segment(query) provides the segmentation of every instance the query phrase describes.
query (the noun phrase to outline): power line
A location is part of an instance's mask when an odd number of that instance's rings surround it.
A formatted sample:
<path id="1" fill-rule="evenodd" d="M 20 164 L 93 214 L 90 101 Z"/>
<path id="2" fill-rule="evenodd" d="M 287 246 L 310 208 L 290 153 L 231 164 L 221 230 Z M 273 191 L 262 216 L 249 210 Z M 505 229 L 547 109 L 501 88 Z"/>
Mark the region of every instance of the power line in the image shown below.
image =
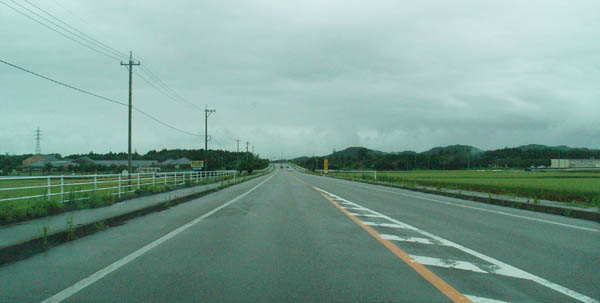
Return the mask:
<path id="1" fill-rule="evenodd" d="M 0 59 L 0 62 L 28 73 L 60 85 L 80 92 L 95 97 L 102 99 L 106 101 L 110 102 L 124 106 L 128 106 L 128 104 L 111 99 L 91 92 L 87 91 L 65 83 L 61 82 L 40 74 L 29 70 L 24 68 Z"/>
<path id="2" fill-rule="evenodd" d="M 0 59 L 0 63 L 2 63 L 25 72 L 36 76 L 52 82 L 59 85 L 72 89 L 91 96 L 113 103 L 124 106 L 128 106 L 128 104 L 123 102 L 118 101 L 107 97 L 102 96 L 80 88 L 70 85 L 40 74 Z M 136 111 L 160 124 L 167 127 L 185 134 L 198 137 L 203 137 L 202 135 L 196 134 L 180 129 L 169 124 L 147 113 L 136 107 L 131 107 Z"/>
<path id="3" fill-rule="evenodd" d="M 0 0 L 0 4 L 1 3 L 22 15 L 37 23 L 58 34 L 68 39 L 85 47 L 98 53 L 113 59 L 120 61 L 121 59 L 105 51 L 98 49 L 68 35 L 52 27 L 41 21 L 16 8 L 1 0 Z M 31 11 L 31 10 L 11 0 L 14 3 L 26 9 L 27 10 Z M 39 16 L 40 15 L 34 12 L 33 13 Z"/>
<path id="4" fill-rule="evenodd" d="M 85 33 L 72 26 L 66 22 L 55 16 L 46 10 L 28 0 L 23 0 L 40 11 L 41 11 L 55 20 L 65 25 L 71 29 L 84 36 L 95 43 L 95 44 L 112 53 L 118 56 L 125 58 L 127 57 L 125 54 L 96 39 Z M 13 2 L 15 1 L 10 0 Z"/>
<path id="5" fill-rule="evenodd" d="M 204 137 L 201 135 L 197 134 L 186 131 L 173 126 L 167 123 L 162 121 L 147 113 L 136 107 L 133 107 L 134 110 L 144 115 L 158 123 L 162 125 L 172 129 L 188 135 L 199 137 Z"/>
<path id="6" fill-rule="evenodd" d="M 180 103 L 184 103 L 198 110 L 203 110 L 202 108 L 192 102 L 189 101 L 180 95 L 175 91 L 171 88 L 163 81 L 146 65 L 145 66 L 141 66 L 141 70 L 152 79 L 161 87 L 165 90 L 168 95 L 170 95 L 170 98 Z"/>
<path id="7" fill-rule="evenodd" d="M 33 7 L 73 30 L 70 30 L 26 7 L 13 0 L 11 2 L 28 11 L 38 17 L 36 18 L 0 0 L 1 3 L 37 23 L 55 32 L 68 39 L 94 51 L 115 60 L 128 57 L 121 52 L 96 39 L 72 26 L 41 7 L 27 0 L 23 0 Z M 166 97 L 182 105 L 187 105 L 199 110 L 203 110 L 200 107 L 182 97 L 172 89 L 163 81 L 148 67 L 141 66 L 141 70 L 149 77 L 147 78 L 142 76 L 136 72 L 136 74 Z M 39 18 L 40 18 L 47 22 L 40 21 Z M 47 24 L 51 23 L 54 27 Z M 56 29 L 62 30 L 62 32 Z"/>
<path id="8" fill-rule="evenodd" d="M 159 92 L 168 98 L 180 104 L 185 106 L 186 105 L 179 100 L 170 95 L 162 89 L 160 87 L 156 86 L 156 84 L 136 71 L 133 72 L 145 82 L 154 88 Z"/>

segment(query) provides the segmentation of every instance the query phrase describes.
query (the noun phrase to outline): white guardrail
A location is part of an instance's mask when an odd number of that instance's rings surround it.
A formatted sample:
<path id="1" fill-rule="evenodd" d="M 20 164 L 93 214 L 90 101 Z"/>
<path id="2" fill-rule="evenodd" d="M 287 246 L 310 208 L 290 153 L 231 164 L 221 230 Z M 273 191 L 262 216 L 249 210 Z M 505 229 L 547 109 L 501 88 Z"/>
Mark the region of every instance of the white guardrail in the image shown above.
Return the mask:
<path id="1" fill-rule="evenodd" d="M 54 196 L 62 202 L 67 202 L 77 200 L 87 199 L 90 197 L 76 197 L 82 195 L 99 192 L 116 195 L 120 198 L 123 194 L 133 192 L 137 189 L 160 186 L 178 186 L 186 184 L 196 184 L 207 181 L 217 181 L 232 178 L 234 181 L 238 173 L 234 170 L 226 171 L 201 171 L 167 172 L 125 174 L 66 175 L 29 176 L 17 177 L 0 177 L 0 202 L 40 198 L 43 197 L 49 200 Z M 263 169 L 256 172 L 263 172 Z"/>

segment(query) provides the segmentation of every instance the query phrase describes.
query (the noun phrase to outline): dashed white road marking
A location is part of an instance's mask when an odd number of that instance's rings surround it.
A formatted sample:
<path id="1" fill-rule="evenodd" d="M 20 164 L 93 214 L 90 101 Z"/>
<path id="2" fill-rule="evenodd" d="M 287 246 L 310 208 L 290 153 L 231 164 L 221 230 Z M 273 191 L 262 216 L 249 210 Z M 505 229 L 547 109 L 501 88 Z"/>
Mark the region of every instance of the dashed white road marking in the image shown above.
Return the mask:
<path id="1" fill-rule="evenodd" d="M 490 263 L 494 266 L 486 266 L 488 272 L 512 277 L 530 280 L 558 292 L 582 302 L 589 303 L 600 303 L 598 300 L 592 298 L 557 284 L 515 267 L 473 250 L 425 231 L 391 218 L 373 210 L 369 210 L 371 213 L 380 215 L 394 224 L 367 222 L 363 222 L 363 224 L 373 226 L 392 227 L 401 228 L 405 228 L 413 230 L 421 234 L 445 245 L 450 246 Z M 314 186 L 314 188 L 329 196 L 332 196 L 332 194 L 324 190 Z M 364 207 L 352 202 L 359 207 Z"/>
<path id="2" fill-rule="evenodd" d="M 430 244 L 428 245 L 441 244 L 431 241 L 430 239 L 414 237 L 401 237 L 394 235 L 384 234 L 380 234 L 380 235 L 383 239 L 395 241 L 409 242 L 423 244 Z"/>
<path id="3" fill-rule="evenodd" d="M 471 263 L 463 261 L 444 259 L 430 257 L 424 256 L 417 256 L 411 255 L 411 257 L 418 263 L 425 265 L 440 267 L 450 268 L 464 270 L 472 271 L 480 273 L 488 273 L 475 265 Z"/>
<path id="4" fill-rule="evenodd" d="M 509 302 L 497 300 L 481 297 L 470 295 L 465 295 L 466 297 L 474 303 L 511 303 Z"/>
<path id="5" fill-rule="evenodd" d="M 42 302 L 42 303 L 61 302 L 75 294 L 86 287 L 92 284 L 125 265 L 143 255 L 152 249 L 172 238 L 208 217 L 231 204 L 236 202 L 250 193 L 271 179 L 274 175 L 271 176 L 244 193 L 197 218 L 185 224 L 154 241 L 128 255 L 123 258 L 116 261 L 84 279 L 63 290 Z"/>

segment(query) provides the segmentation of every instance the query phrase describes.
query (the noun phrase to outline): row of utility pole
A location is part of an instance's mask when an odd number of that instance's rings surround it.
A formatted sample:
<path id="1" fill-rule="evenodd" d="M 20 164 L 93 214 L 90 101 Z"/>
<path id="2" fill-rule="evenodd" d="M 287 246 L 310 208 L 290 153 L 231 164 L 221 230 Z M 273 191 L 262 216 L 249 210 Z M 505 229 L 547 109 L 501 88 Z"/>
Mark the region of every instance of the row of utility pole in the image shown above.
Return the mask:
<path id="1" fill-rule="evenodd" d="M 121 65 L 127 67 L 129 75 L 129 87 L 128 110 L 128 172 L 129 186 L 131 183 L 132 161 L 132 156 L 131 152 L 132 148 L 132 91 L 133 71 L 133 67 L 141 65 L 140 61 L 134 62 L 131 50 L 130 53 L 129 62 L 121 62 Z M 210 109 L 206 106 L 204 111 L 205 113 L 205 141 L 204 164 L 204 170 L 208 170 L 208 142 L 210 138 L 208 135 L 208 119 L 211 114 L 217 111 L 214 109 Z M 240 141 L 238 137 L 237 142 L 237 152 L 238 156 L 237 163 L 239 167 L 239 143 Z M 249 142 L 246 142 L 246 153 L 248 153 L 248 148 Z M 252 151 L 254 154 L 254 146 L 252 146 Z"/>

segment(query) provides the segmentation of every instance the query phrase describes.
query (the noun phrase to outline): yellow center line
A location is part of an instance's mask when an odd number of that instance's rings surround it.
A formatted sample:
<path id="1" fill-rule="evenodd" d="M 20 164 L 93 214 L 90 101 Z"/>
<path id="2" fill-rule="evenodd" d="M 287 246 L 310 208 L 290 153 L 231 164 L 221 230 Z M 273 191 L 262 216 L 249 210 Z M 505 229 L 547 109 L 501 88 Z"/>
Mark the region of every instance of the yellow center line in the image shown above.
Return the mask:
<path id="1" fill-rule="evenodd" d="M 395 255 L 403 261 L 431 284 L 455 303 L 465 303 L 472 302 L 468 298 L 448 284 L 448 283 L 432 272 L 423 265 L 417 262 L 401 249 L 390 241 L 382 238 L 374 229 L 366 225 L 356 217 L 350 214 L 347 210 L 343 208 L 336 202 L 313 186 L 300 179 L 295 176 L 291 176 L 300 182 L 311 187 L 320 194 L 353 221 L 392 252 Z"/>

